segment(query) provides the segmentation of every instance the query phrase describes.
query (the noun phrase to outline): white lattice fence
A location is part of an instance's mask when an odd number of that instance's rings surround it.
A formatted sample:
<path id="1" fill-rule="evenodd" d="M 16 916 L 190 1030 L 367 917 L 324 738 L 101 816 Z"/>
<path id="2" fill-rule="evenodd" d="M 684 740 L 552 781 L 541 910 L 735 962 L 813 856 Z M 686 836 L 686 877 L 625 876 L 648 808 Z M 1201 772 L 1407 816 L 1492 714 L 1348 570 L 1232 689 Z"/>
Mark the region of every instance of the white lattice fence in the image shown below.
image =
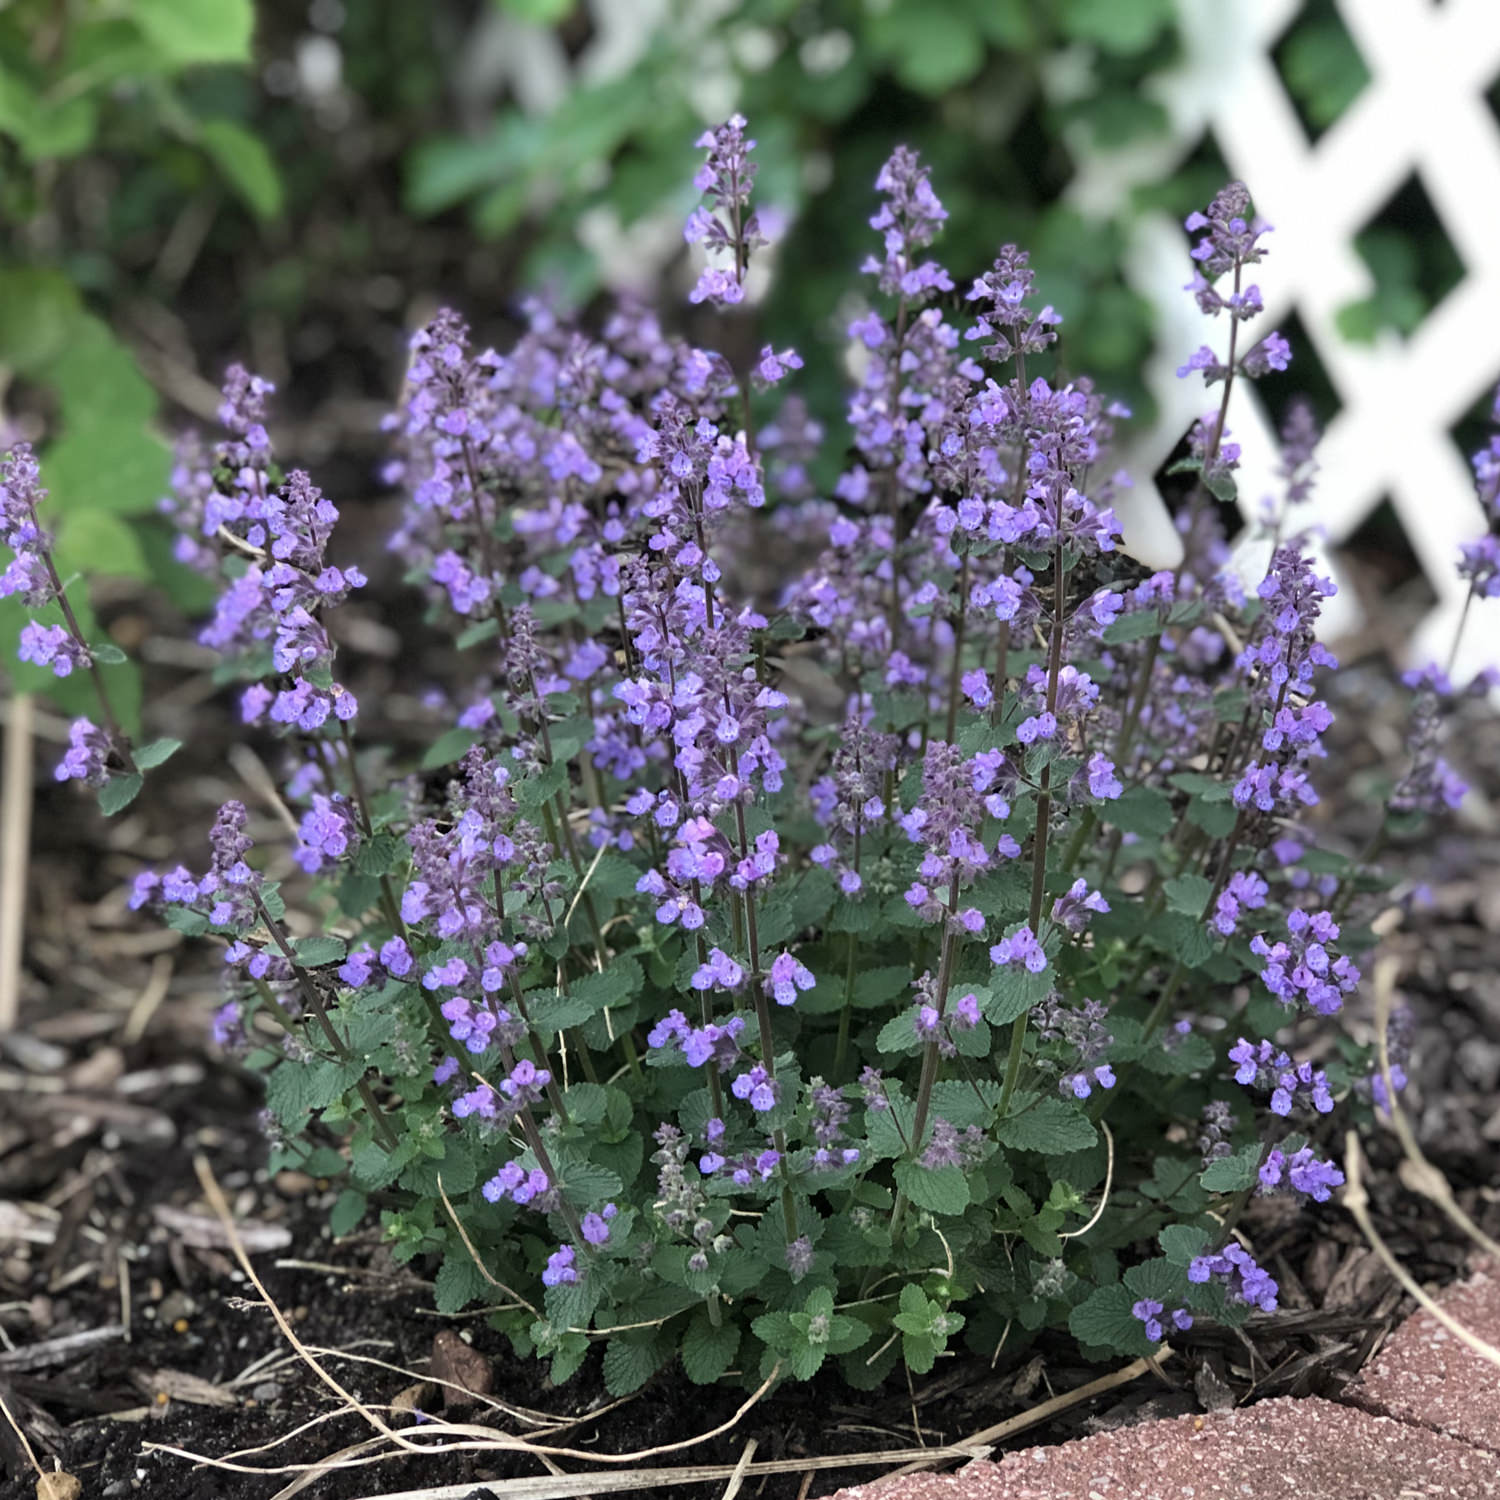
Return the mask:
<path id="1" fill-rule="evenodd" d="M 1484 96 L 1500 74 L 1500 3 L 1494 0 L 1337 0 L 1338 11 L 1372 78 L 1327 132 L 1310 145 L 1271 53 L 1301 9 L 1301 0 L 1178 0 L 1186 54 L 1183 66 L 1152 83 L 1172 122 L 1172 138 L 1129 153 L 1091 154 L 1080 144 L 1080 171 L 1070 195 L 1086 214 L 1114 214 L 1137 186 L 1170 175 L 1208 133 L 1274 226 L 1273 257 L 1258 276 L 1268 307 L 1256 337 L 1296 312 L 1342 404 L 1324 439 L 1314 519 L 1325 528 L 1335 575 L 1338 546 L 1384 500 L 1389 499 L 1438 601 L 1414 641 L 1415 656 L 1445 656 L 1464 594 L 1453 568 L 1459 543 L 1475 536 L 1481 522 L 1468 466 L 1449 432 L 1500 374 L 1500 127 Z M 1150 479 L 1196 416 L 1212 404 L 1199 379 L 1177 380 L 1174 369 L 1204 338 L 1204 321 L 1185 292 L 1185 239 L 1179 226 L 1157 216 L 1137 223 L 1127 275 L 1160 312 L 1159 356 L 1149 375 L 1161 416 L 1131 455 L 1142 495 L 1130 520 L 1157 547 L 1172 554 L 1178 545 Z M 1372 292 L 1372 276 L 1355 247 L 1355 237 L 1415 172 L 1466 272 L 1407 339 L 1388 332 L 1371 345 L 1350 344 L 1335 328 L 1338 309 Z M 1276 488 L 1276 438 L 1252 393 L 1238 402 L 1230 424 L 1244 448 L 1240 505 L 1248 515 Z M 1468 632 L 1464 665 L 1493 659 L 1495 643 Z M 1347 589 L 1333 631 L 1353 623 Z"/>

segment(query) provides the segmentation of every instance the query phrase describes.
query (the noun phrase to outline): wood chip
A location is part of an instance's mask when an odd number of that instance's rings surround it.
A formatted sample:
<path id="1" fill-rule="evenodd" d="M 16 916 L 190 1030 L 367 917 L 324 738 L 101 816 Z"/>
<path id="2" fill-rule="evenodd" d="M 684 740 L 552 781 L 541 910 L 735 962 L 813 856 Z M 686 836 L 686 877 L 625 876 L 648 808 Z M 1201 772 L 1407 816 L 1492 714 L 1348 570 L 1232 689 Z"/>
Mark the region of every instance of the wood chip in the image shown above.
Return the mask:
<path id="1" fill-rule="evenodd" d="M 49 1214 L 9 1200 L 0 1200 L 0 1243 L 21 1242 L 50 1246 L 56 1238 L 58 1214 Z"/>
<path id="2" fill-rule="evenodd" d="M 152 1217 L 173 1235 L 179 1244 L 198 1249 L 232 1249 L 230 1240 L 217 1217 L 165 1205 L 157 1205 L 152 1208 Z M 292 1244 L 291 1235 L 285 1227 L 250 1221 L 236 1223 L 236 1231 L 249 1253 L 263 1253 L 283 1249 Z"/>
<path id="3" fill-rule="evenodd" d="M 162 1396 L 195 1405 L 214 1407 L 232 1407 L 239 1404 L 239 1399 L 235 1393 L 227 1388 L 186 1372 L 169 1369 L 160 1369 L 153 1371 L 132 1371 L 131 1378 L 133 1385 L 150 1399 L 156 1400 Z"/>
<path id="4" fill-rule="evenodd" d="M 122 1339 L 127 1331 L 122 1325 L 112 1324 L 38 1343 L 0 1351 L 0 1370 L 11 1372 L 23 1372 L 72 1362 L 81 1354 L 96 1345 Z"/>
<path id="5" fill-rule="evenodd" d="M 430 1367 L 431 1378 L 442 1385 L 442 1394 L 445 1408 L 474 1404 L 465 1397 L 465 1392 L 480 1396 L 489 1395 L 493 1388 L 493 1370 L 489 1360 L 451 1330 L 442 1330 L 435 1336 Z"/>

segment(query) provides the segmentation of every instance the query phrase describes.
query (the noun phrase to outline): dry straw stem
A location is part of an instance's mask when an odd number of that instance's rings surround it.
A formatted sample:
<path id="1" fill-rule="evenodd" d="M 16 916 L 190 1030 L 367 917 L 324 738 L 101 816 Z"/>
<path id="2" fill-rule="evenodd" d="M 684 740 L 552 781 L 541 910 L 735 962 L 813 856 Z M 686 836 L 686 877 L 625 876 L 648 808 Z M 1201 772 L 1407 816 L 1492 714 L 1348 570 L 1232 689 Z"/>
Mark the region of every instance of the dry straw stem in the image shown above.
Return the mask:
<path id="1" fill-rule="evenodd" d="M 922 1470 L 937 1462 L 957 1455 L 957 1450 L 988 1449 L 992 1446 L 1069 1408 L 1150 1373 L 1162 1378 L 1159 1366 L 1174 1355 L 1172 1347 L 1164 1343 L 1152 1356 L 1139 1359 L 1107 1375 L 1043 1402 L 1004 1421 L 971 1434 L 949 1450 L 935 1449 L 884 1476 L 889 1478 Z"/>
<path id="2" fill-rule="evenodd" d="M 587 1495 L 641 1493 L 684 1484 L 728 1482 L 741 1470 L 741 1462 L 734 1464 L 639 1469 L 615 1473 L 597 1473 L 487 1481 L 476 1487 L 474 1482 L 363 1496 L 359 1500 L 469 1500 L 477 1488 L 502 1500 L 578 1500 Z M 791 1473 L 810 1473 L 856 1467 L 873 1467 L 910 1458 L 975 1459 L 986 1457 L 988 1450 L 952 1445 L 943 1448 L 878 1451 L 818 1458 L 792 1458 L 745 1464 L 741 1477 L 746 1481 Z"/>
<path id="3" fill-rule="evenodd" d="M 3 789 L 0 793 L 0 1035 L 15 1028 L 18 1020 L 22 965 L 22 951 L 29 856 L 34 718 L 34 699 L 24 692 L 11 698 L 4 737 Z"/>
<path id="4" fill-rule="evenodd" d="M 1112 1133 L 1108 1125 L 1101 1119 L 1099 1123 L 1106 1137 L 1107 1145 L 1107 1159 L 1106 1176 L 1100 1200 L 1091 1218 L 1077 1230 L 1058 1235 L 1059 1239 L 1064 1241 L 1081 1237 L 1086 1234 L 1098 1223 L 1104 1212 L 1110 1197 L 1115 1160 L 1115 1145 Z"/>
<path id="5" fill-rule="evenodd" d="M 1419 1286 L 1394 1255 L 1375 1229 L 1368 1210 L 1369 1199 L 1363 1184 L 1363 1160 L 1358 1135 L 1352 1129 L 1346 1133 L 1346 1156 L 1345 1167 L 1348 1181 L 1343 1197 L 1344 1207 L 1351 1213 L 1365 1237 L 1390 1272 L 1411 1296 L 1462 1342 L 1483 1358 L 1500 1368 L 1500 1349 L 1481 1338 L 1456 1320 Z"/>
<path id="6" fill-rule="evenodd" d="M 302 1343 L 256 1273 L 247 1254 L 224 1195 L 206 1158 L 200 1154 L 194 1157 L 195 1172 L 212 1209 L 221 1222 L 233 1252 L 242 1269 L 265 1303 L 287 1341 L 318 1378 L 350 1409 L 358 1413 L 378 1432 L 400 1446 L 415 1449 L 420 1448 L 393 1431 L 384 1421 L 347 1391 L 312 1355 Z"/>
<path id="7" fill-rule="evenodd" d="M 142 1451 L 165 1453 L 228 1472 L 259 1474 L 288 1474 L 318 1476 L 332 1471 L 383 1462 L 397 1455 L 387 1452 L 371 1452 L 389 1441 L 409 1453 L 438 1454 L 464 1452 L 512 1451 L 526 1453 L 544 1463 L 550 1458 L 562 1458 L 592 1464 L 631 1464 L 708 1442 L 732 1430 L 769 1390 L 782 1373 L 779 1361 L 762 1383 L 728 1419 L 715 1428 L 677 1442 L 628 1453 L 617 1454 L 540 1444 L 478 1425 L 431 1421 L 409 1430 L 409 1436 L 395 1433 L 370 1409 L 348 1398 L 349 1406 L 379 1428 L 381 1435 L 341 1451 L 338 1456 L 318 1463 L 271 1466 L 247 1465 L 224 1459 L 217 1459 L 165 1444 L 145 1444 Z M 299 1350 L 325 1382 L 342 1391 L 299 1344 Z M 788 1469 L 799 1472 L 809 1465 L 805 1459 L 791 1462 Z M 714 1477 L 725 1477 L 733 1471 L 728 1466 Z M 879 1462 L 882 1455 L 869 1456 L 869 1462 Z M 456 1437 L 466 1441 L 436 1441 Z M 589 1493 L 586 1485 L 575 1493 Z M 600 1475 L 593 1476 L 597 1488 Z"/>
<path id="8" fill-rule="evenodd" d="M 1405 1185 L 1436 1204 L 1449 1220 L 1500 1263 L 1500 1244 L 1482 1231 L 1457 1203 L 1446 1177 L 1424 1157 L 1399 1101 L 1399 1095 L 1394 1085 L 1388 1051 L 1388 1031 L 1400 963 L 1394 956 L 1387 956 L 1376 963 L 1374 971 L 1374 1000 L 1378 1055 L 1390 1122 L 1408 1160 L 1408 1169 L 1401 1174 Z"/>

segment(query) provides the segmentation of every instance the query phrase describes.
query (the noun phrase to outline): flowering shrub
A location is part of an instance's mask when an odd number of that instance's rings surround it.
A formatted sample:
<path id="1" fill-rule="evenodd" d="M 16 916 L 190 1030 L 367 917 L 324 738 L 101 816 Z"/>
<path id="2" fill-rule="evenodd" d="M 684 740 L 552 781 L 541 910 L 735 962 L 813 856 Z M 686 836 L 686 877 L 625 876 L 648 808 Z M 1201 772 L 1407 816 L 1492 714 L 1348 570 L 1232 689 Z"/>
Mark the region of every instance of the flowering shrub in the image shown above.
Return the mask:
<path id="1" fill-rule="evenodd" d="M 408 497 L 391 546 L 462 660 L 420 768 L 365 738 L 325 618 L 367 580 L 335 557 L 336 510 L 303 473 L 278 468 L 265 432 L 266 382 L 230 372 L 218 446 L 183 445 L 169 502 L 182 559 L 223 583 L 203 639 L 241 679 L 244 723 L 282 738 L 304 890 L 325 930 L 297 937 L 239 802 L 222 807 L 203 859 L 139 876 L 131 902 L 224 945 L 226 996 L 215 1032 L 265 1071 L 274 1159 L 345 1179 L 333 1226 L 345 1233 L 375 1207 L 399 1258 L 439 1255 L 438 1305 L 496 1301 L 495 1324 L 565 1380 L 600 1339 L 609 1389 L 627 1392 L 677 1356 L 693 1381 L 811 1376 L 831 1359 L 855 1385 L 930 1367 L 960 1333 L 982 1353 L 1063 1324 L 1092 1356 L 1147 1353 L 1167 1330 L 1276 1312 L 1277 1284 L 1232 1230 L 1255 1192 L 1326 1200 L 1343 1179 L 1330 1150 L 1337 1115 L 1384 1099 L 1367 1054 L 1348 1040 L 1318 1066 L 1298 1054 L 1357 987 L 1372 863 L 1316 847 L 1305 821 L 1331 716 L 1318 688 L 1335 661 L 1315 633 L 1331 585 L 1311 563 L 1296 506 L 1310 494 L 1316 433 L 1300 411 L 1286 428 L 1286 497 L 1265 518 L 1276 544 L 1265 578 L 1247 591 L 1230 565 L 1210 498 L 1233 496 L 1238 450 L 1226 427 L 1232 388 L 1289 358 L 1277 333 L 1251 340 L 1268 233 L 1237 183 L 1189 220 L 1197 304 L 1228 333 L 1183 368 L 1223 390 L 1194 430 L 1181 565 L 1146 577 L 1120 551 L 1108 444 L 1124 413 L 1080 377 L 1062 386 L 1036 373 L 1058 337 L 1056 312 L 1033 304 L 1027 254 L 1009 245 L 965 294 L 930 252 L 946 214 L 916 156 L 898 148 L 879 176 L 868 308 L 854 320 L 849 458 L 829 500 L 813 491 L 816 432 L 792 394 L 757 431 L 752 393 L 786 385 L 800 360 L 768 346 L 748 371 L 666 335 L 648 310 L 622 306 L 589 335 L 532 306 L 530 330 L 508 354 L 474 350 L 458 317 L 443 312 L 415 336 L 389 476 Z M 737 118 L 707 134 L 688 239 L 706 248 L 695 301 L 738 304 L 757 245 L 752 142 Z M 63 616 L 27 634 L 30 654 L 104 678 L 108 654 L 80 636 L 51 563 L 36 465 L 18 448 L 4 468 L 5 588 Z M 1411 764 L 1392 796 L 1382 842 L 1463 795 L 1438 751 L 1453 684 L 1434 668 L 1416 675 Z M 58 775 L 98 784 L 107 809 L 126 803 L 164 748 L 133 749 L 108 715 L 78 724 Z M 1475 461 L 1492 532 L 1461 559 L 1475 596 L 1494 593 L 1499 441 Z M 1392 1027 L 1396 1083 L 1411 1039 Z"/>

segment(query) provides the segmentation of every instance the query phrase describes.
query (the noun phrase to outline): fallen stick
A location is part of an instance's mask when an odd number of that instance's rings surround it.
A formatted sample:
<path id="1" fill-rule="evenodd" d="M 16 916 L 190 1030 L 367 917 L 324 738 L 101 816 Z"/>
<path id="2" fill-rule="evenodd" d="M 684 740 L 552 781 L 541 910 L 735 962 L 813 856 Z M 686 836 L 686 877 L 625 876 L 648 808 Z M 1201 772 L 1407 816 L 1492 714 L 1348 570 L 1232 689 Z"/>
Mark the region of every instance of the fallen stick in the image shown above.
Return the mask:
<path id="1" fill-rule="evenodd" d="M 21 1372 L 46 1368 L 69 1360 L 78 1353 L 97 1345 L 125 1338 L 126 1331 L 122 1324 L 112 1324 L 106 1326 L 0 1352 L 0 1371 Z"/>

